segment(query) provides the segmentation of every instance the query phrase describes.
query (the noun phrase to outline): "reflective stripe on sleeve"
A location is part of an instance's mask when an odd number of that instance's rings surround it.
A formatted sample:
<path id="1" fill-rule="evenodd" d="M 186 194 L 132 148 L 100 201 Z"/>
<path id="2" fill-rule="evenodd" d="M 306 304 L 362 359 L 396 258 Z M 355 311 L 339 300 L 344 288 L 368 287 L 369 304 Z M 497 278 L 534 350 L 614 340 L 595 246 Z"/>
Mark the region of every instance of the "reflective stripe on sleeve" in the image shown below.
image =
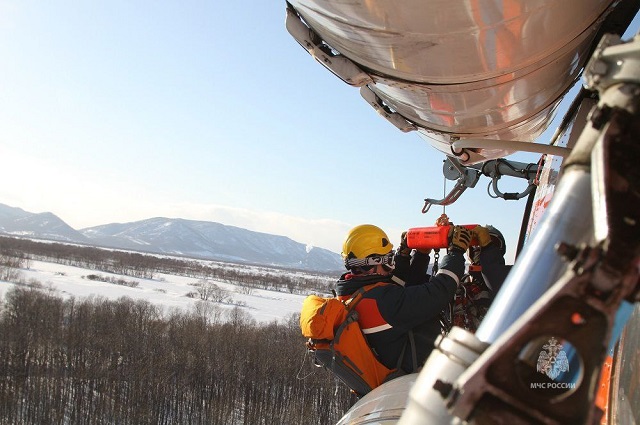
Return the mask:
<path id="1" fill-rule="evenodd" d="M 460 282 L 458 276 L 453 272 L 449 270 L 445 269 L 440 269 L 437 273 L 436 275 L 444 274 L 454 279 L 454 280 L 457 286 Z"/>
<path id="2" fill-rule="evenodd" d="M 370 334 L 379 332 L 390 329 L 393 327 L 389 324 L 387 323 L 382 325 L 370 328 L 364 329 L 361 331 L 365 334 Z"/>

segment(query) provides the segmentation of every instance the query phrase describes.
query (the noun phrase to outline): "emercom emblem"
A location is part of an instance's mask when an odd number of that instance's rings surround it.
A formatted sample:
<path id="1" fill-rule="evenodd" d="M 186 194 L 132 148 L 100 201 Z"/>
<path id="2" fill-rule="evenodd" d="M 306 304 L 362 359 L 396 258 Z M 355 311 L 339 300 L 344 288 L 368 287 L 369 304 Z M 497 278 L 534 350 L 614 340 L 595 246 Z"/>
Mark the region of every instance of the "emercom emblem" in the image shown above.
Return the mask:
<path id="1" fill-rule="evenodd" d="M 543 349 L 538 356 L 537 367 L 537 371 L 546 375 L 554 381 L 561 373 L 569 371 L 569 362 L 566 353 L 562 350 L 563 346 L 554 338 L 552 337 L 547 344 L 543 345 Z"/>

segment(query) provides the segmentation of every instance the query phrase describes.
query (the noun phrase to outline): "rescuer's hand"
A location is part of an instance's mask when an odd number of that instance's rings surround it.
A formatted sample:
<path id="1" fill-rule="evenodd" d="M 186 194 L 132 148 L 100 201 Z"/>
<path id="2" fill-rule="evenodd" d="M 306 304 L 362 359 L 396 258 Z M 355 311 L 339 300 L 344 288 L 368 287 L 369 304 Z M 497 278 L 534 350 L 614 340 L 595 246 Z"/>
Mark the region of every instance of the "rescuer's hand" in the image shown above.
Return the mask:
<path id="1" fill-rule="evenodd" d="M 407 233 L 405 230 L 401 235 L 401 239 L 397 252 L 399 255 L 408 256 L 411 254 L 411 248 L 408 247 L 407 242 Z"/>
<path id="2" fill-rule="evenodd" d="M 473 235 L 471 231 L 462 226 L 453 226 L 449 234 L 450 241 L 449 248 L 450 250 L 455 249 L 465 252 L 468 248 L 471 241 Z"/>
<path id="3" fill-rule="evenodd" d="M 477 239 L 478 243 L 479 243 L 480 247 L 484 247 L 488 245 L 492 241 L 491 237 L 487 228 L 479 225 L 472 229 L 473 236 Z"/>
<path id="4" fill-rule="evenodd" d="M 399 255 L 408 256 L 411 254 L 412 248 L 408 248 L 407 237 L 407 233 L 406 231 L 401 234 L 401 241 L 399 246 L 397 252 Z M 428 255 L 431 251 L 431 249 L 416 249 L 416 251 L 422 254 Z"/>

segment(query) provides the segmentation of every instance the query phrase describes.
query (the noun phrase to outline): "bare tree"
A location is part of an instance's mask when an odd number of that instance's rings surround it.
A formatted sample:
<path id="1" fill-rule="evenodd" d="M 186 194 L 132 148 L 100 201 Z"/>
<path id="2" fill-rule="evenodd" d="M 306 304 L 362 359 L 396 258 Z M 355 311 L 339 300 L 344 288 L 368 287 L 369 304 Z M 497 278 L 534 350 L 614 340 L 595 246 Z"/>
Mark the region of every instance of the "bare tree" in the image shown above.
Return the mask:
<path id="1" fill-rule="evenodd" d="M 115 302 L 100 298 L 64 301 L 36 288 L 15 288 L 6 293 L 4 307 L 0 314 L 0 394 L 0 423 L 71 423 L 76 424 L 115 423 L 126 425 L 149 423 L 164 425 L 179 423 L 229 424 L 236 423 L 297 425 L 301 423 L 334 424 L 354 401 L 345 386 L 337 384 L 330 373 L 320 370 L 305 360 L 304 338 L 300 335 L 297 315 L 283 323 L 257 324 L 243 309 L 235 307 L 224 322 L 210 323 L 195 314 L 185 314 L 175 311 L 165 318 L 151 304 L 123 298 Z M 201 313 L 207 310 L 212 303 L 202 302 Z M 309 371 L 299 372 L 304 364 Z"/>
<path id="2" fill-rule="evenodd" d="M 254 291 L 254 288 L 248 285 L 239 285 L 241 286 L 237 286 L 236 291 L 237 293 L 245 295 L 253 295 Z"/>
<path id="3" fill-rule="evenodd" d="M 12 282 L 18 281 L 21 276 L 20 268 L 24 266 L 26 259 L 14 256 L 6 255 L 0 255 L 0 280 Z"/>
<path id="4" fill-rule="evenodd" d="M 201 299 L 205 301 L 209 301 L 218 302 L 222 303 L 230 299 L 229 293 L 224 289 L 220 287 L 212 281 L 205 279 L 200 279 L 196 285 L 199 294 Z"/>
<path id="5" fill-rule="evenodd" d="M 194 305 L 193 310 L 193 314 L 197 317 L 203 320 L 206 324 L 216 323 L 220 323 L 222 318 L 222 311 L 219 307 L 214 304 L 207 302 L 201 301 L 197 301 Z"/>

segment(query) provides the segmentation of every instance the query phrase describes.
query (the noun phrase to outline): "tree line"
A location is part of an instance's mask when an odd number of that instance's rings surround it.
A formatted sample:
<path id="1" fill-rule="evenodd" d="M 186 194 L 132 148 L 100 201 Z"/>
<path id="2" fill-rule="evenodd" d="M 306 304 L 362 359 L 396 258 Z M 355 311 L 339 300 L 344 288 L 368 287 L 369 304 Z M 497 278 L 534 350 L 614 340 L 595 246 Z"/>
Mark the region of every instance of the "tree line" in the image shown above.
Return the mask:
<path id="1" fill-rule="evenodd" d="M 172 312 L 167 314 L 151 303 L 124 298 L 114 301 L 98 298 L 66 299 L 32 288 L 16 286 L 7 292 L 0 311 L 0 423 L 31 424 L 252 424 L 334 424 L 355 401 L 346 387 L 336 381 L 329 372 L 312 366 L 306 354 L 296 314 L 285 321 L 259 325 L 239 308 L 232 310 L 227 317 L 213 316 L 197 309 L 190 313 Z"/>
<path id="2" fill-rule="evenodd" d="M 9 267 L 3 267 L 3 260 L 10 264 L 15 261 L 39 260 L 139 278 L 152 279 L 159 273 L 192 277 L 199 279 L 214 279 L 254 288 L 301 294 L 312 292 L 326 292 L 330 284 L 335 280 L 335 276 L 318 273 L 312 274 L 300 271 L 270 269 L 234 263 L 231 268 L 229 263 L 222 264 L 186 258 L 178 258 L 70 244 L 56 243 L 46 243 L 27 239 L 4 236 L 0 236 L 0 273 L 9 273 Z"/>

